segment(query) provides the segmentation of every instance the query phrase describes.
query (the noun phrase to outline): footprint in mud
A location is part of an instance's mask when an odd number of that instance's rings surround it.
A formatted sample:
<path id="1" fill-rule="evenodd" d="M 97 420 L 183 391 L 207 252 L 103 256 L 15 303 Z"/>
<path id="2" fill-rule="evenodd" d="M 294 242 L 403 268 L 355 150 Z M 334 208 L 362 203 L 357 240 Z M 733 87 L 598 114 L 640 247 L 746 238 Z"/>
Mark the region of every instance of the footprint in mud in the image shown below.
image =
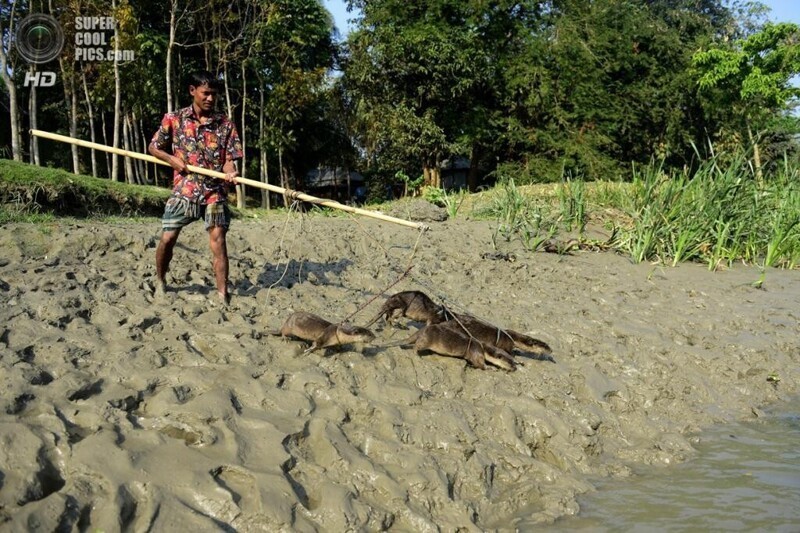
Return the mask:
<path id="1" fill-rule="evenodd" d="M 241 415 L 243 411 L 243 407 L 237 396 L 233 391 L 229 391 L 229 396 L 232 406 L 238 415 Z"/>
<path id="2" fill-rule="evenodd" d="M 188 446 L 197 447 L 201 447 L 213 444 L 218 440 L 214 430 L 205 421 L 197 420 L 197 424 L 188 422 L 166 418 L 154 417 L 131 417 L 135 419 L 135 426 L 144 429 L 154 430 L 170 438 L 183 441 Z"/>
<path id="3" fill-rule="evenodd" d="M 28 380 L 31 385 L 44 386 L 49 384 L 54 381 L 55 378 L 48 372 L 39 368 Z"/>
<path id="4" fill-rule="evenodd" d="M 194 395 L 191 388 L 185 385 L 182 385 L 171 388 L 179 404 L 183 404 L 192 399 Z"/>
<path id="5" fill-rule="evenodd" d="M 30 345 L 16 352 L 19 358 L 17 362 L 33 363 L 35 356 L 34 345 Z"/>
<path id="6" fill-rule="evenodd" d="M 70 395 L 68 396 L 68 400 L 73 401 L 86 400 L 102 392 L 104 380 L 100 379 L 95 382 L 84 386 Z"/>
<path id="7" fill-rule="evenodd" d="M 201 446 L 207 444 L 203 441 L 203 437 L 202 433 L 193 430 L 185 426 L 183 427 L 179 427 L 172 425 L 168 425 L 161 428 L 157 431 L 171 438 L 182 440 L 189 446 Z"/>
<path id="8" fill-rule="evenodd" d="M 14 399 L 13 403 L 7 406 L 5 412 L 9 415 L 16 415 L 21 413 L 26 408 L 28 404 L 35 399 L 35 395 L 28 393 L 23 393 L 18 396 Z"/>
<path id="9" fill-rule="evenodd" d="M 130 395 L 123 398 L 108 401 L 109 405 L 117 409 L 125 411 L 129 413 L 137 409 L 143 400 L 144 397 L 141 391 L 135 395 Z"/>
<path id="10" fill-rule="evenodd" d="M 250 514 L 261 512 L 261 502 L 257 485 L 256 480 L 249 472 L 239 467 L 231 465 L 223 465 L 214 469 L 210 472 L 219 486 L 230 493 L 234 503 L 240 508 L 243 513 Z"/>
<path id="11" fill-rule="evenodd" d="M 38 469 L 26 489 L 24 494 L 21 499 L 16 504 L 21 507 L 29 503 L 42 500 L 48 496 L 62 489 L 65 485 L 65 481 L 63 477 L 52 461 L 48 458 L 44 446 L 38 450 L 36 461 L 37 460 Z"/>
<path id="12" fill-rule="evenodd" d="M 164 329 L 160 325 L 162 320 L 158 317 L 153 315 L 154 316 L 134 316 L 128 323 L 132 329 L 135 328 L 147 333 L 159 333 Z"/>
<path id="13" fill-rule="evenodd" d="M 158 512 L 158 506 L 154 506 L 154 499 L 148 486 L 137 482 L 133 482 L 119 487 L 117 491 L 117 502 L 119 505 L 119 519 L 120 531 L 125 532 L 143 531 L 149 529 Z"/>
<path id="14" fill-rule="evenodd" d="M 69 445 L 73 445 L 81 441 L 94 431 L 74 423 L 66 417 L 66 416 L 61 410 L 56 407 L 55 410 L 55 414 L 64 425 L 65 430 L 67 434 L 67 441 Z"/>
<path id="15" fill-rule="evenodd" d="M 119 409 L 130 413 L 136 410 L 144 400 L 147 397 L 152 395 L 157 390 L 159 385 L 157 380 L 149 382 L 145 389 L 139 390 L 134 394 L 119 398 L 107 401 L 114 408 Z"/>

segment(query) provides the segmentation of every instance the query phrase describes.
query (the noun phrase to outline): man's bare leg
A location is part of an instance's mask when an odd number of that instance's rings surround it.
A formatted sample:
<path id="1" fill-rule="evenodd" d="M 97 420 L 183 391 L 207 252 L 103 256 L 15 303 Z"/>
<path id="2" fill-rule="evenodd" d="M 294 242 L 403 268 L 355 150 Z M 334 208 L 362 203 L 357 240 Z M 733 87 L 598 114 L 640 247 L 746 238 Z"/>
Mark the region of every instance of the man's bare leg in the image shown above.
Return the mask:
<path id="1" fill-rule="evenodd" d="M 165 276 L 169 269 L 169 265 L 173 256 L 173 250 L 177 241 L 180 230 L 173 231 L 164 231 L 156 250 L 156 286 L 155 291 L 156 295 L 162 295 L 166 290 L 166 283 Z"/>
<path id="2" fill-rule="evenodd" d="M 229 298 L 227 289 L 229 264 L 226 241 L 226 228 L 219 226 L 215 226 L 208 230 L 210 242 L 210 246 L 213 256 L 213 268 L 215 276 L 218 293 L 221 301 L 227 305 Z"/>

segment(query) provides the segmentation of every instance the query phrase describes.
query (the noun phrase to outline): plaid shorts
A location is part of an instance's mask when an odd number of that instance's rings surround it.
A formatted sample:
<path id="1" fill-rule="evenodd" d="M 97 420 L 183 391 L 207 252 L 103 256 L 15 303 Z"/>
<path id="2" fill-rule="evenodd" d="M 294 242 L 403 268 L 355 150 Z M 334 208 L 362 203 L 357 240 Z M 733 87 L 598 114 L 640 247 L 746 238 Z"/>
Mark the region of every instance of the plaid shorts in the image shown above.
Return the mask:
<path id="1" fill-rule="evenodd" d="M 177 197 L 172 197 L 167 201 L 162 221 L 162 227 L 163 231 L 176 231 L 196 220 L 203 218 L 206 232 L 213 227 L 221 226 L 227 230 L 230 224 L 231 217 L 230 212 L 226 203 L 219 203 L 197 206 L 196 213 L 192 213 L 193 209 L 189 202 Z"/>

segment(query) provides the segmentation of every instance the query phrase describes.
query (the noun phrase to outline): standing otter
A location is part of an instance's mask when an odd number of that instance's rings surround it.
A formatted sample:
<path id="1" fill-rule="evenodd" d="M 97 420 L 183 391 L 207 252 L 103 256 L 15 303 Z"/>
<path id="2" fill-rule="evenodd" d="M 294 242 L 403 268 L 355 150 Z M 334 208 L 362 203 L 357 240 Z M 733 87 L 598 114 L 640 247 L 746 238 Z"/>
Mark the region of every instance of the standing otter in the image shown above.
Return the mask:
<path id="1" fill-rule="evenodd" d="M 369 327 L 382 317 L 392 325 L 397 318 L 404 316 L 414 321 L 425 322 L 427 326 L 448 320 L 453 316 L 445 306 L 436 304 L 424 293 L 420 291 L 404 291 L 395 294 L 388 298 L 376 316 L 364 326 Z"/>
<path id="2" fill-rule="evenodd" d="M 512 356 L 504 350 L 488 343 L 484 343 L 442 323 L 423 327 L 407 339 L 386 346 L 401 346 L 413 344 L 416 352 L 418 353 L 428 350 L 444 356 L 460 357 L 465 359 L 473 366 L 484 369 L 487 361 L 492 364 L 506 370 L 512 371 L 516 370 L 516 365 Z"/>
<path id="3" fill-rule="evenodd" d="M 318 349 L 354 343 L 369 342 L 375 338 L 374 334 L 368 329 L 348 324 L 334 324 L 316 315 L 305 312 L 295 312 L 287 318 L 279 331 L 269 332 L 273 335 L 279 335 L 283 337 L 295 337 L 312 343 L 310 347 L 305 350 L 304 354 L 310 353 Z"/>
<path id="4" fill-rule="evenodd" d="M 468 315 L 458 314 L 448 321 L 440 323 L 441 325 L 476 338 L 483 343 L 493 345 L 509 353 L 516 349 L 531 352 L 541 356 L 551 353 L 551 349 L 547 343 L 513 330 L 503 329 Z"/>

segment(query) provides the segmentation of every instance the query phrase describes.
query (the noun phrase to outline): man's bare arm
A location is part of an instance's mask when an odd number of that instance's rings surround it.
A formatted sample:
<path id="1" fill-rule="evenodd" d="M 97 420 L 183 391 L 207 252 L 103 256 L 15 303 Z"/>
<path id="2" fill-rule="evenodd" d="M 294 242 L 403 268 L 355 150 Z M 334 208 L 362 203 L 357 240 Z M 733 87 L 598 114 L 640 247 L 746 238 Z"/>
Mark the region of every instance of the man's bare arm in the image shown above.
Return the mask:
<path id="1" fill-rule="evenodd" d="M 169 164 L 174 169 L 180 172 L 187 172 L 186 163 L 179 158 L 160 149 L 154 143 L 150 143 L 148 150 L 153 156 Z"/>

